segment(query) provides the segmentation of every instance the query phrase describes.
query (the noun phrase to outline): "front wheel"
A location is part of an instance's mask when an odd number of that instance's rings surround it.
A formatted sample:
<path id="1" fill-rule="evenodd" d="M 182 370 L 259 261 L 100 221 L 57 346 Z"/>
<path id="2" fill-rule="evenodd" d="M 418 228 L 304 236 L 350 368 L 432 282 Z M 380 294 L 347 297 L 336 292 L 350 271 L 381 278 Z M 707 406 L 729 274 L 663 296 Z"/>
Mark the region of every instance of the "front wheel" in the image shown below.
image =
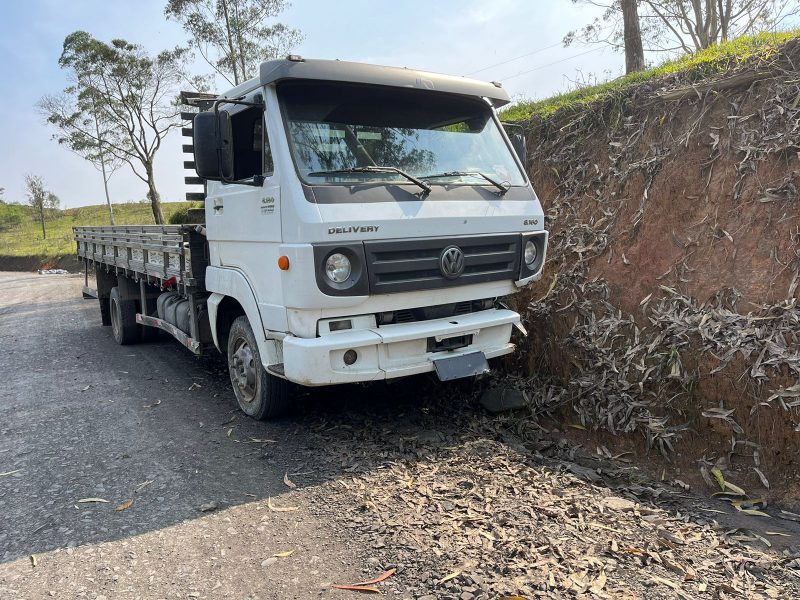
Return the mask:
<path id="1" fill-rule="evenodd" d="M 228 339 L 228 366 L 233 389 L 239 406 L 244 413 L 255 419 L 262 420 L 275 418 L 287 413 L 290 400 L 290 383 L 267 372 L 262 363 L 254 334 L 246 316 L 240 316 L 233 322 Z"/>

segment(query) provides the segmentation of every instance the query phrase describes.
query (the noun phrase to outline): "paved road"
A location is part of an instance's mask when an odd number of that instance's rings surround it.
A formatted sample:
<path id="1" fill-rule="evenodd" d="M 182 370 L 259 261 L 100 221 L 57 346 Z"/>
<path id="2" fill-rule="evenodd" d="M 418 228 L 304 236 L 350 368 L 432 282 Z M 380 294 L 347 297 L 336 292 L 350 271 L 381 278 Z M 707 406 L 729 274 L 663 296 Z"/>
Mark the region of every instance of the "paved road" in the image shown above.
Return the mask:
<path id="1" fill-rule="evenodd" d="M 81 277 L 0 272 L 0 506 L 0 598 L 65 597 L 161 597 L 224 592 L 218 597 L 305 598 L 324 593 L 320 583 L 357 578 L 353 551 L 306 508 L 310 503 L 295 461 L 301 440 L 296 422 L 265 424 L 247 420 L 234 408 L 223 363 L 218 359 L 198 360 L 173 341 L 126 347 L 116 346 L 109 328 L 101 328 L 96 300 L 81 299 Z M 267 506 L 271 496 L 273 506 L 298 506 L 298 511 L 278 512 Z M 294 490 L 283 481 L 287 471 L 299 484 Z M 273 554 L 295 549 L 293 557 L 276 559 Z M 212 505 L 220 508 L 207 513 L 199 511 Z"/>

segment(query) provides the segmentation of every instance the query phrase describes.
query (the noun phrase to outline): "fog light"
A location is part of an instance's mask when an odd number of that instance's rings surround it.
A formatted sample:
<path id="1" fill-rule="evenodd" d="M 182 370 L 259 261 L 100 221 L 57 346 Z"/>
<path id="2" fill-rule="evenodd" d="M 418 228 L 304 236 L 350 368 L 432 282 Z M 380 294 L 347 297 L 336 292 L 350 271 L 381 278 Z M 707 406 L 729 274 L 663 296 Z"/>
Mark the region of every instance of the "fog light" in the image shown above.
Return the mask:
<path id="1" fill-rule="evenodd" d="M 349 366 L 355 363 L 358 357 L 357 352 L 352 349 L 348 349 L 344 354 L 343 359 L 345 364 Z"/>

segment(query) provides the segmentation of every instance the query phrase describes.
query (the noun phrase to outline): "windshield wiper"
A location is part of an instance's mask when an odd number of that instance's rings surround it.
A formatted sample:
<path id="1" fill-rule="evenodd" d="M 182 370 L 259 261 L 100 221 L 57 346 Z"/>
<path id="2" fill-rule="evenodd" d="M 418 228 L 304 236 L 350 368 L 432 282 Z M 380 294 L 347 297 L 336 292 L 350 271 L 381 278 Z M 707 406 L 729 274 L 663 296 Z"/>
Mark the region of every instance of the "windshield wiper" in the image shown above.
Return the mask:
<path id="1" fill-rule="evenodd" d="M 389 166 L 362 166 L 358 167 L 352 167 L 340 169 L 317 171 L 308 173 L 307 176 L 318 176 L 353 173 L 395 173 L 405 178 L 422 189 L 425 195 L 429 194 L 432 190 L 431 186 L 417 178 L 398 168 Z"/>
<path id="2" fill-rule="evenodd" d="M 482 178 L 499 190 L 499 195 L 501 196 L 508 192 L 511 187 L 502 183 L 501 183 L 481 172 L 453 171 L 437 174 L 427 175 L 420 178 L 424 180 L 427 179 L 447 177 L 466 176 L 473 176 Z"/>

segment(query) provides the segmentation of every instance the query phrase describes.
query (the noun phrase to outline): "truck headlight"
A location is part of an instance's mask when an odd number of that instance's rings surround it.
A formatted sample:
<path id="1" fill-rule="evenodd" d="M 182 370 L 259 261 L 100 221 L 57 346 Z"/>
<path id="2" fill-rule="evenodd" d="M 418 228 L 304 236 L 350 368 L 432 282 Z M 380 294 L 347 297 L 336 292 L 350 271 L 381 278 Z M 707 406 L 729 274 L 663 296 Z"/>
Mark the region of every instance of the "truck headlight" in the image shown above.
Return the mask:
<path id="1" fill-rule="evenodd" d="M 350 261 L 343 253 L 333 253 L 326 259 L 325 266 L 325 272 L 327 277 L 334 283 L 343 283 L 348 280 L 352 272 L 352 266 Z"/>
<path id="2" fill-rule="evenodd" d="M 536 246 L 533 241 L 529 240 L 525 243 L 524 250 L 524 259 L 525 263 L 529 268 L 532 267 L 536 260 L 538 253 Z"/>

